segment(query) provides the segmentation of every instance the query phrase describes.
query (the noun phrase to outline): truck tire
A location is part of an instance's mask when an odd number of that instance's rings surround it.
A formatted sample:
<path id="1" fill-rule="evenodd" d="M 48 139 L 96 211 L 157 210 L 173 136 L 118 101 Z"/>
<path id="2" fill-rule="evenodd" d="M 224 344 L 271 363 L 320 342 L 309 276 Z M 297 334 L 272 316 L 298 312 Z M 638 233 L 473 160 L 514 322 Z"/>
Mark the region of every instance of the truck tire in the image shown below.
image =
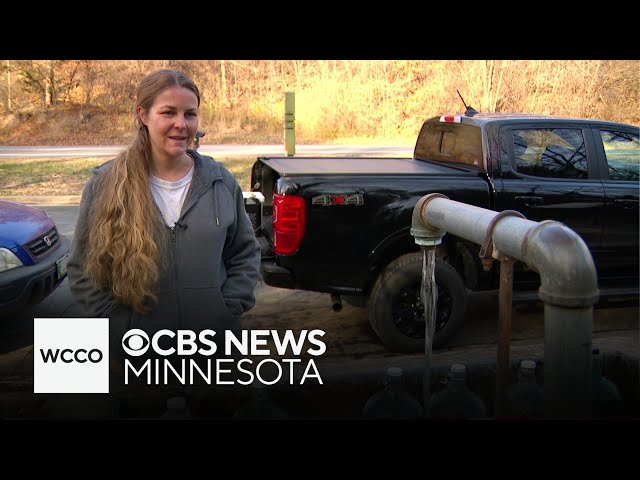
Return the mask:
<path id="1" fill-rule="evenodd" d="M 369 304 L 369 321 L 375 333 L 386 346 L 394 351 L 410 353 L 425 352 L 424 335 L 425 330 L 424 307 L 420 299 L 420 291 L 422 278 L 423 252 L 404 255 L 392 261 L 379 276 L 371 292 Z M 464 321 L 467 299 L 466 289 L 463 280 L 452 266 L 436 258 L 435 275 L 438 292 L 435 332 L 432 348 L 436 349 L 445 345 L 460 329 Z"/>

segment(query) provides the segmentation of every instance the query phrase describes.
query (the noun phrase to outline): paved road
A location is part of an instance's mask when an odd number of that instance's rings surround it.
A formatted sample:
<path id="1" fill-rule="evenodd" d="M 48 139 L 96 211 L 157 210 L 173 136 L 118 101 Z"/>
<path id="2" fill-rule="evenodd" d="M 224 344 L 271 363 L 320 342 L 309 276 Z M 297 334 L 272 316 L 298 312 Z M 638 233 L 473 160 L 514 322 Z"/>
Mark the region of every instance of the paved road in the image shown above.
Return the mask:
<path id="1" fill-rule="evenodd" d="M 125 145 L 114 145 L 110 146 L 0 146 L 0 159 L 45 158 L 66 157 L 112 157 L 124 149 Z M 299 156 L 321 155 L 330 156 L 346 155 L 363 156 L 388 156 L 409 157 L 413 156 L 413 145 L 378 146 L 364 145 L 297 145 L 295 154 Z M 283 145 L 251 145 L 231 144 L 229 145 L 201 145 L 199 151 L 204 154 L 216 157 L 233 156 L 257 156 L 264 155 L 268 156 L 287 155 Z"/>

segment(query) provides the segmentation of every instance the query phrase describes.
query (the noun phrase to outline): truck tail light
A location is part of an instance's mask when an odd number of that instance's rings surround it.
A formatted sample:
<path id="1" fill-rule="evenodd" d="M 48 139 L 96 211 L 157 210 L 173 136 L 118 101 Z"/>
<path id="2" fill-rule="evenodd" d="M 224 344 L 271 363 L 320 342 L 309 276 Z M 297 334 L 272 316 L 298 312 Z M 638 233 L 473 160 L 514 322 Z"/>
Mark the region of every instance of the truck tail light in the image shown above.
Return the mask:
<path id="1" fill-rule="evenodd" d="M 299 247 L 305 233 L 306 219 L 306 207 L 304 198 L 297 195 L 286 195 L 274 194 L 273 199 L 273 220 L 274 242 L 274 253 L 282 255 L 290 255 L 296 252 Z"/>

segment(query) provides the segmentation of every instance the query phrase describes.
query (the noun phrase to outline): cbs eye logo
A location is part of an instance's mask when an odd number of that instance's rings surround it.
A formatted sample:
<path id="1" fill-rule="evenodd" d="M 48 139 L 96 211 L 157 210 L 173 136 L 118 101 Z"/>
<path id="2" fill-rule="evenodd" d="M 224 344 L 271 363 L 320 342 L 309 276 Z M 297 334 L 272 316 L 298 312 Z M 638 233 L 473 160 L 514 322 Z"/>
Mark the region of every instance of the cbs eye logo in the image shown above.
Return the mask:
<path id="1" fill-rule="evenodd" d="M 131 329 L 122 337 L 122 347 L 127 354 L 135 357 L 143 355 L 148 350 L 150 343 L 148 335 L 142 329 Z"/>

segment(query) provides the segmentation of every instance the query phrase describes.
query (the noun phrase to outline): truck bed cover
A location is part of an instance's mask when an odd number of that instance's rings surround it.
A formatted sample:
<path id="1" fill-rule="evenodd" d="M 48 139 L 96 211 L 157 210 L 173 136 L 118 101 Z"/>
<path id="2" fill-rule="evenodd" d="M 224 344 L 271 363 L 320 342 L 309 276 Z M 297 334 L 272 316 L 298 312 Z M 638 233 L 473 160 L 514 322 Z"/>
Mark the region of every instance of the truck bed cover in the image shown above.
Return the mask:
<path id="1" fill-rule="evenodd" d="M 474 175 L 478 174 L 467 168 L 465 169 L 418 160 L 413 158 L 363 157 L 330 157 L 261 157 L 260 160 L 276 171 L 282 176 L 321 175 L 329 176 L 346 175 L 396 174 L 400 175 L 415 174 L 451 174 L 455 172 L 457 176 L 466 171 Z"/>

